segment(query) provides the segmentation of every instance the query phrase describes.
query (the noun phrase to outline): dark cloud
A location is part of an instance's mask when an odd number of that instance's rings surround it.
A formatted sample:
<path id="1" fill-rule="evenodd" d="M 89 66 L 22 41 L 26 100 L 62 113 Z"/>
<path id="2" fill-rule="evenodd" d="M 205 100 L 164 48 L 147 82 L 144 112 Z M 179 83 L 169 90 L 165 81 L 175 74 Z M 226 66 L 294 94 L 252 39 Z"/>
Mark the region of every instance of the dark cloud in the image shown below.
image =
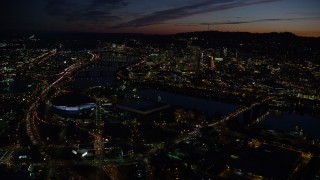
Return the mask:
<path id="1" fill-rule="evenodd" d="M 306 17 L 288 18 L 272 18 L 260 19 L 245 21 L 225 21 L 221 22 L 203 23 L 182 23 L 176 24 L 174 25 L 181 26 L 194 26 L 211 25 L 230 25 L 245 24 L 254 23 L 265 22 L 269 22 L 286 21 L 291 21 L 308 20 L 320 20 L 320 16 L 316 17 Z"/>
<path id="2" fill-rule="evenodd" d="M 122 7 L 127 6 L 126 0 L 47 0 L 45 9 L 48 14 L 52 16 L 58 16 L 63 18 L 68 21 L 83 21 L 83 20 L 91 22 L 107 22 L 114 21 L 122 19 L 121 18 L 112 14 L 111 11 Z"/>
<path id="3" fill-rule="evenodd" d="M 36 6 L 30 4 L 30 2 L 22 0 L 0 0 L 0 31 L 3 30 L 20 29 L 24 29 L 28 27 L 33 27 L 35 18 Z M 33 0 L 32 3 L 39 1 L 37 0 Z"/>
<path id="4" fill-rule="evenodd" d="M 316 11 L 318 12 L 292 12 L 287 14 L 289 14 L 301 16 L 319 16 L 320 15 L 320 11 Z"/>
<path id="5" fill-rule="evenodd" d="M 29 9 L 30 7 L 29 3 L 27 1 L 19 0 L 0 0 L 0 17 L 1 21 L 3 19 L 11 18 L 16 19 L 16 17 L 20 16 L 20 15 L 24 15 L 25 16 L 27 14 L 22 14 L 24 9 L 26 8 Z M 17 16 L 15 17 L 12 16 Z"/>
<path id="6" fill-rule="evenodd" d="M 93 0 L 92 3 L 94 5 L 107 5 L 105 4 L 114 5 L 118 5 L 120 4 L 125 6 L 129 4 L 124 0 Z"/>
<path id="7" fill-rule="evenodd" d="M 224 10 L 233 8 L 246 6 L 258 4 L 281 1 L 283 0 L 216 0 L 214 1 L 210 0 L 206 0 L 199 3 L 185 6 L 176 8 L 159 11 L 157 11 L 151 14 L 132 20 L 128 22 L 117 25 L 111 28 L 113 28 L 137 27 L 158 24 L 162 23 L 166 21 L 171 20 L 188 17 L 193 15 Z"/>

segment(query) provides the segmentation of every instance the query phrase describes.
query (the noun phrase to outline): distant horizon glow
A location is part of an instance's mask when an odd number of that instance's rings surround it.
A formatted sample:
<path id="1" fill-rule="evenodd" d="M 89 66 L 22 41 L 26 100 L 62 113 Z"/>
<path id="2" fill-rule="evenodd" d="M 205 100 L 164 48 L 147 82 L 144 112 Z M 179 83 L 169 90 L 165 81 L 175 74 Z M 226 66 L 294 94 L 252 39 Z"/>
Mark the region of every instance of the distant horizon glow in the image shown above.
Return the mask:
<path id="1" fill-rule="evenodd" d="M 32 0 L 28 1 L 18 0 L 4 0 L 0 2 L 0 14 L 2 31 L 7 31 L 14 30 L 72 32 L 120 33 L 168 34 L 174 34 L 183 32 L 206 31 L 248 32 L 257 33 L 280 32 L 290 32 L 300 36 L 315 37 L 320 37 L 320 0 L 211 0 L 201 0 L 197 1 L 187 0 L 166 0 L 156 1 L 140 0 L 136 1 L 130 0 Z"/>

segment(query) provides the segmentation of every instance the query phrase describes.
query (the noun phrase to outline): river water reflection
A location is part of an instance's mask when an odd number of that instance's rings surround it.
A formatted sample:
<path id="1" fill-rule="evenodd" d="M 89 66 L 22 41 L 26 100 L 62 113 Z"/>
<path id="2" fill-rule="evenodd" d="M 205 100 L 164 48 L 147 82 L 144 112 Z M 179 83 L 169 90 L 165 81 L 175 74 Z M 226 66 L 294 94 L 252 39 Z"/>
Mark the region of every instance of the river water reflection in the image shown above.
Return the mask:
<path id="1" fill-rule="evenodd" d="M 319 139 L 320 137 L 320 117 L 315 115 L 307 114 L 303 114 L 295 112 L 277 112 L 273 111 L 273 112 L 259 123 L 257 125 L 267 130 L 275 130 L 279 132 L 286 132 L 284 133 L 300 131 L 302 129 L 305 135 L 311 136 Z"/>
<path id="2" fill-rule="evenodd" d="M 215 114 L 218 113 L 222 115 L 228 114 L 232 112 L 237 109 L 238 105 L 234 104 L 225 103 L 212 100 L 208 100 L 206 99 L 188 96 L 183 95 L 165 91 L 152 89 L 146 89 L 148 90 L 144 90 L 140 91 L 139 96 L 142 98 L 146 99 L 157 100 L 159 96 L 161 97 L 161 101 L 162 101 L 168 104 L 198 111 L 210 116 Z"/>
<path id="3" fill-rule="evenodd" d="M 216 114 L 226 115 L 236 110 L 239 106 L 235 104 L 231 104 L 217 101 L 194 97 L 178 94 L 161 90 L 151 89 L 147 89 L 139 92 L 139 97 L 146 99 L 150 99 L 156 101 L 160 95 L 162 101 L 168 104 L 198 111 L 210 116 Z M 290 132 L 295 132 L 297 128 L 300 130 L 302 129 L 305 135 L 311 136 L 320 139 L 320 117 L 315 115 L 307 114 L 303 114 L 295 112 L 289 112 L 271 111 L 270 115 L 267 116 L 258 123 L 257 126 L 267 130 L 275 130 L 279 132 L 289 133 Z"/>

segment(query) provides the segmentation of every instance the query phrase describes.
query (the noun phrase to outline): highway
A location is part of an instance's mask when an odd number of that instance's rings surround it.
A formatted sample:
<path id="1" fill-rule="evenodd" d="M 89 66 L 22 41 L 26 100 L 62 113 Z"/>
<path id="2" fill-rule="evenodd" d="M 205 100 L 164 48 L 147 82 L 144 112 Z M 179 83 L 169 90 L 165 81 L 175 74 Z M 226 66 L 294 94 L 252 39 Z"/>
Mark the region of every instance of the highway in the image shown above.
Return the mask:
<path id="1" fill-rule="evenodd" d="M 65 80 L 70 80 L 70 76 L 71 77 L 79 70 L 89 64 L 92 63 L 98 59 L 96 54 L 91 53 L 93 52 L 88 51 L 87 53 L 91 55 L 91 57 L 89 61 L 85 60 L 83 60 L 71 65 L 63 70 L 64 71 L 58 75 L 60 75 L 57 80 L 52 83 L 46 87 L 43 91 L 39 93 L 40 92 L 36 90 L 34 94 L 30 97 L 34 99 L 27 111 L 25 120 L 26 124 L 27 133 L 31 141 L 34 145 L 42 144 L 43 145 L 44 144 L 40 136 L 37 128 L 36 121 L 38 118 L 36 111 L 40 102 L 44 99 L 45 99 L 49 91 L 54 87 L 59 85 Z"/>
<path id="2" fill-rule="evenodd" d="M 42 54 L 29 60 L 24 63 L 17 66 L 18 68 L 22 68 L 27 66 L 32 65 L 37 61 L 39 60 L 39 62 L 42 62 L 46 60 L 52 56 L 56 55 L 57 51 L 58 50 L 54 49 L 50 51 Z"/>
<path id="3" fill-rule="evenodd" d="M 14 153 L 19 147 L 18 145 L 13 145 L 11 146 L 5 147 L 1 149 L 0 150 L 0 164 L 4 164 L 9 165 L 11 164 L 11 158 L 13 157 Z"/>

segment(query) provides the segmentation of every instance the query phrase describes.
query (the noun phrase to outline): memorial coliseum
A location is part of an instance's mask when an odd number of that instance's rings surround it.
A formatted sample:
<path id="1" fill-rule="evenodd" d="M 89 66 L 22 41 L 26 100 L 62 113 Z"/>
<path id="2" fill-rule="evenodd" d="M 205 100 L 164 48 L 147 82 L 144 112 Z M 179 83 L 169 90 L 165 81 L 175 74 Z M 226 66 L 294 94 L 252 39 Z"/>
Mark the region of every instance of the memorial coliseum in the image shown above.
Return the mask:
<path id="1" fill-rule="evenodd" d="M 52 99 L 51 104 L 52 102 L 52 107 L 56 110 L 68 113 L 79 113 L 82 111 L 89 110 L 95 108 L 96 106 L 95 100 L 83 94 L 77 93 L 68 93 L 55 97 L 57 98 Z"/>

